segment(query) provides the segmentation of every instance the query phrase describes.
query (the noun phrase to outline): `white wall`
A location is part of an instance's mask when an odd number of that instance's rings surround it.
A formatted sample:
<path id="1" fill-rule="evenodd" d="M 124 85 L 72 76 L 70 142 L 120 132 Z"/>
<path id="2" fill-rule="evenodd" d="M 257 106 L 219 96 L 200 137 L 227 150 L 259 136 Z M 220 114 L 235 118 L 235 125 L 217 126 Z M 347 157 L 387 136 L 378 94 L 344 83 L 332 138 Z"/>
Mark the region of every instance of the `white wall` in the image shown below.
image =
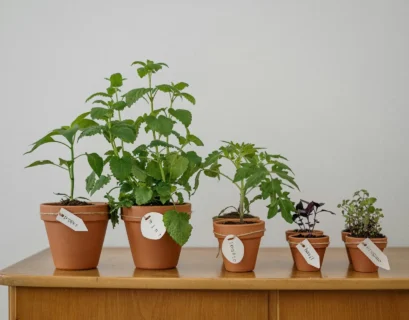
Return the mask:
<path id="1" fill-rule="evenodd" d="M 220 145 L 220 139 L 252 142 L 288 157 L 302 191 L 293 197 L 327 202 L 327 209 L 336 209 L 336 203 L 363 186 L 376 196 L 385 213 L 384 230 L 391 246 L 408 246 L 406 234 L 409 220 L 406 206 L 409 154 L 406 141 L 408 137 L 409 67 L 409 1 L 382 1 L 367 0 L 355 1 L 318 0 L 302 1 L 222 1 L 218 0 L 194 1 L 137 0 L 99 1 L 58 1 L 0 0 L 0 51 L 1 133 L 0 181 L 2 216 L 0 239 L 0 267 L 4 267 L 46 247 L 46 234 L 38 213 L 40 202 L 57 200 L 53 193 L 67 190 L 67 177 L 57 169 L 46 167 L 23 170 L 24 165 L 37 159 L 58 158 L 64 150 L 52 145 L 46 146 L 31 156 L 22 156 L 28 145 L 51 129 L 69 122 L 76 115 L 86 110 L 85 98 L 105 85 L 103 78 L 115 72 L 124 72 L 135 88 L 137 81 L 130 64 L 133 60 L 148 59 L 164 61 L 172 67 L 160 76 L 161 81 L 187 81 L 197 100 L 192 128 L 207 145 L 199 151 L 204 155 Z M 210 219 L 220 208 L 238 202 L 235 190 L 226 183 L 203 178 L 201 189 L 193 199 L 194 212 L 192 222 L 195 230 L 187 246 L 216 246 Z M 263 239 L 263 246 L 285 246 L 283 232 L 289 225 L 277 218 L 267 222 L 267 232 Z M 339 232 L 343 225 L 342 216 L 321 216 L 321 227 L 332 237 L 332 246 L 340 246 Z M 107 233 L 105 246 L 128 246 L 123 225 Z M 105 146 L 99 138 L 82 141 L 80 149 L 104 150 Z M 6 289 L 0 291 L 0 319 L 6 319 Z M 84 178 L 88 173 L 88 165 L 82 161 L 76 173 Z M 265 216 L 266 210 L 262 203 L 253 207 L 253 214 Z M 80 178 L 77 183 L 78 193 L 86 194 Z M 103 199 L 101 191 L 94 200 Z"/>

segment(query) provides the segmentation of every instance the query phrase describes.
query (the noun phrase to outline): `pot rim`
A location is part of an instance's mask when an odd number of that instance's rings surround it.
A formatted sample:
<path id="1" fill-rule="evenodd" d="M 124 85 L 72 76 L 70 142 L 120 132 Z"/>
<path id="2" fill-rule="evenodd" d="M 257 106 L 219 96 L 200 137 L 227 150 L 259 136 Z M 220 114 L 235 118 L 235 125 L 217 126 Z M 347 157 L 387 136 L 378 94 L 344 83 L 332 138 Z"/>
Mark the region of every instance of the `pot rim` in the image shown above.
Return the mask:
<path id="1" fill-rule="evenodd" d="M 253 222 L 249 224 L 232 224 L 226 225 L 222 222 L 228 222 L 229 219 L 222 219 L 222 221 L 216 220 L 218 221 L 213 221 L 213 224 L 217 224 L 218 226 L 225 227 L 231 227 L 236 228 L 246 226 L 254 226 L 261 225 L 265 224 L 265 221 L 261 219 L 260 219 L 257 221 L 250 221 L 246 220 L 249 222 Z"/>
<path id="2" fill-rule="evenodd" d="M 225 220 L 217 221 L 213 221 L 213 232 L 214 236 L 218 239 L 223 239 L 229 234 L 237 236 L 242 240 L 248 240 L 256 238 L 260 238 L 264 236 L 265 230 L 265 221 L 259 220 L 249 224 L 230 224 L 226 225 L 222 222 L 226 222 Z M 224 229 L 230 229 L 230 232 L 225 232 Z"/>
<path id="3" fill-rule="evenodd" d="M 317 247 L 328 247 L 330 243 L 330 237 L 327 235 L 323 235 L 322 237 L 316 238 L 297 237 L 296 235 L 290 235 L 288 238 L 288 242 L 290 246 L 290 247 L 294 247 L 298 244 L 305 240 L 308 240 L 314 248 Z M 314 241 L 310 241 L 310 240 L 312 240 Z"/>
<path id="4" fill-rule="evenodd" d="M 353 244 L 357 244 L 365 240 L 367 238 L 362 238 L 352 237 L 348 235 L 346 235 L 345 239 L 345 243 Z M 388 242 L 388 238 L 386 236 L 383 238 L 368 238 L 374 243 L 386 243 Z"/>

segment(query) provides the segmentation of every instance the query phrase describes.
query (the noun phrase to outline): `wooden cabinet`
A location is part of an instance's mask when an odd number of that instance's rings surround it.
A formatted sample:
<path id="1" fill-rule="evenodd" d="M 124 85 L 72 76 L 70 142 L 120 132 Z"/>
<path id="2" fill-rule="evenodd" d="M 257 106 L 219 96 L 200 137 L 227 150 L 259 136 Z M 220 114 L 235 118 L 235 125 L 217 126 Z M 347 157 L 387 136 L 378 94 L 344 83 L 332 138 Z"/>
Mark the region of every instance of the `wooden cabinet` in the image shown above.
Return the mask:
<path id="1" fill-rule="evenodd" d="M 9 305 L 10 319 L 17 320 L 112 320 L 116 319 L 147 320 L 184 320 L 215 319 L 230 320 L 252 319 L 287 320 L 307 319 L 322 320 L 409 320 L 409 248 L 390 248 L 385 251 L 389 258 L 392 270 L 371 274 L 355 273 L 348 265 L 345 249 L 328 249 L 322 271 L 313 273 L 299 272 L 294 269 L 289 248 L 261 249 L 256 269 L 250 273 L 229 273 L 223 269 L 221 259 L 216 259 L 217 249 L 183 249 L 178 269 L 158 271 L 134 269 L 129 248 L 104 248 L 98 269 L 72 272 L 54 269 L 49 250 L 43 251 L 0 272 L 0 284 L 9 286 Z"/>

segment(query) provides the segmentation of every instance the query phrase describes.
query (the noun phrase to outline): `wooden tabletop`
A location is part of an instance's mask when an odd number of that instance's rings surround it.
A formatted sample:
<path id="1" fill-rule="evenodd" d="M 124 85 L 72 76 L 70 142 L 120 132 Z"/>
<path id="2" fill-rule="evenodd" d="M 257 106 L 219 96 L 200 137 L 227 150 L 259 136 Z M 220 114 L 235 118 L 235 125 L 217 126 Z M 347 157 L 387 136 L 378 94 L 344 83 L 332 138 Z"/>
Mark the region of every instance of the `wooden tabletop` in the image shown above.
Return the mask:
<path id="1" fill-rule="evenodd" d="M 301 272 L 296 270 L 293 264 L 289 248 L 264 248 L 260 249 L 256 268 L 254 272 L 244 273 L 231 273 L 224 270 L 221 258 L 216 258 L 218 248 L 183 248 L 178 268 L 167 270 L 145 270 L 135 269 L 129 248 L 104 248 L 98 269 L 82 271 L 65 271 L 55 269 L 48 249 L 38 253 L 18 263 L 0 271 L 0 284 L 8 286 L 48 287 L 101 288 L 177 289 L 246 290 L 362 290 L 409 289 L 409 248 L 389 248 L 385 250 L 391 266 L 391 271 L 380 270 L 376 273 L 368 274 L 354 272 L 348 264 L 345 248 L 328 248 L 321 272 Z"/>

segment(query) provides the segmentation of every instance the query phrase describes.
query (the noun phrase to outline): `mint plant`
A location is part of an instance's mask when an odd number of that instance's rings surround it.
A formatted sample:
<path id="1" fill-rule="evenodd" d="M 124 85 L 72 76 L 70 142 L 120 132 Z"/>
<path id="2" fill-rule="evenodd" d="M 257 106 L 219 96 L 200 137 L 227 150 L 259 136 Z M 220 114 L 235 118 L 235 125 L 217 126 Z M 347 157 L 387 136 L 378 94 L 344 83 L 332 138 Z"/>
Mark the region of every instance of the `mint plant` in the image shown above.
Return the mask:
<path id="1" fill-rule="evenodd" d="M 304 200 L 300 200 L 296 207 L 296 212 L 292 215 L 292 219 L 299 227 L 298 231 L 307 233 L 306 237 L 312 237 L 316 224 L 320 222 L 317 219 L 318 213 L 325 212 L 335 215 L 335 213 L 331 211 L 321 208 L 326 204 L 320 203 L 314 201 L 308 202 Z M 304 203 L 306 205 L 304 208 Z"/>
<path id="2" fill-rule="evenodd" d="M 53 130 L 43 137 L 32 144 L 32 148 L 24 154 L 31 153 L 44 144 L 54 143 L 62 145 L 69 149 L 69 158 L 65 159 L 59 158 L 58 164 L 50 160 L 42 160 L 36 161 L 25 167 L 28 168 L 43 165 L 51 165 L 68 172 L 70 181 L 70 189 L 69 194 L 63 193 L 56 193 L 56 195 L 64 196 L 60 203 L 65 205 L 86 204 L 78 199 L 87 200 L 87 198 L 74 196 L 75 182 L 75 160 L 84 155 L 84 154 L 76 156 L 74 151 L 76 137 L 79 132 L 82 132 L 88 128 L 96 125 L 96 122 L 86 117 L 91 113 L 87 112 L 80 115 L 68 126 L 64 126 Z"/>
<path id="3" fill-rule="evenodd" d="M 377 200 L 376 198 L 370 196 L 368 191 L 364 189 L 355 192 L 352 199 L 343 200 L 338 206 L 341 210 L 343 216 L 344 216 L 346 224 L 346 229 L 350 232 L 352 237 L 367 238 L 372 238 L 385 237 L 381 233 L 382 229 L 379 222 L 384 216 L 381 209 L 374 206 Z"/>
<path id="4" fill-rule="evenodd" d="M 288 160 L 280 155 L 273 155 L 268 153 L 261 148 L 257 148 L 254 144 L 244 143 L 224 142 L 225 144 L 217 150 L 210 153 L 203 163 L 201 169 L 196 176 L 195 189 L 198 188 L 200 175 L 203 172 L 206 176 L 219 179 L 222 177 L 230 181 L 237 189 L 239 193 L 239 207 L 229 206 L 222 210 L 220 214 L 232 207 L 239 213 L 240 219 L 240 223 L 243 223 L 245 214 L 249 214 L 251 204 L 258 200 L 268 200 L 268 219 L 273 218 L 280 211 L 282 216 L 289 223 L 293 222 L 291 213 L 295 210 L 293 202 L 289 199 L 289 192 L 285 188 L 293 189 L 298 187 L 294 179 L 292 170 L 284 163 L 279 159 Z M 234 176 L 230 176 L 221 170 L 222 165 L 220 160 L 226 160 L 233 165 L 235 172 Z M 249 196 L 253 191 L 256 193 L 250 200 Z"/>
<path id="5" fill-rule="evenodd" d="M 194 97 L 185 91 L 189 84 L 183 82 L 153 85 L 153 76 L 159 71 L 168 66 L 164 63 L 158 63 L 149 60 L 145 62 L 135 61 L 132 66 L 136 65 L 139 78 L 146 79 L 146 86 L 133 89 L 122 94 L 124 79 L 120 73 L 113 74 L 108 78 L 109 86 L 105 91 L 94 93 L 86 100 L 101 106 L 91 108 L 90 116 L 99 123 L 83 131 L 79 138 L 98 134 L 103 136 L 111 147 L 103 156 L 97 155 L 88 159 L 93 171 L 87 179 L 87 191 L 98 189 L 104 185 L 113 177 L 117 180 L 117 186 L 106 193 L 111 210 L 111 220 L 114 226 L 118 223 L 118 209 L 122 207 L 130 207 L 136 205 L 174 205 L 173 209 L 166 212 L 162 218 L 170 236 L 181 246 L 185 244 L 189 238 L 192 230 L 187 213 L 178 212 L 176 204 L 184 204 L 186 196 L 190 198 L 192 188 L 188 181 L 199 169 L 203 160 L 192 150 L 186 151 L 190 145 L 203 146 L 202 141 L 190 131 L 192 116 L 191 111 L 177 107 L 178 101 L 185 100 L 194 105 L 196 101 Z M 121 111 L 143 102 L 147 107 L 146 112 L 134 119 L 123 119 Z M 142 128 L 152 137 L 149 143 L 133 146 Z M 159 95 L 164 95 L 168 100 L 168 104 L 160 108 L 156 108 L 156 102 Z M 109 165 L 110 173 L 102 175 L 105 165 Z M 116 198 L 111 194 L 114 189 L 119 189 L 119 196 Z M 140 105 L 137 110 L 142 110 Z"/>

